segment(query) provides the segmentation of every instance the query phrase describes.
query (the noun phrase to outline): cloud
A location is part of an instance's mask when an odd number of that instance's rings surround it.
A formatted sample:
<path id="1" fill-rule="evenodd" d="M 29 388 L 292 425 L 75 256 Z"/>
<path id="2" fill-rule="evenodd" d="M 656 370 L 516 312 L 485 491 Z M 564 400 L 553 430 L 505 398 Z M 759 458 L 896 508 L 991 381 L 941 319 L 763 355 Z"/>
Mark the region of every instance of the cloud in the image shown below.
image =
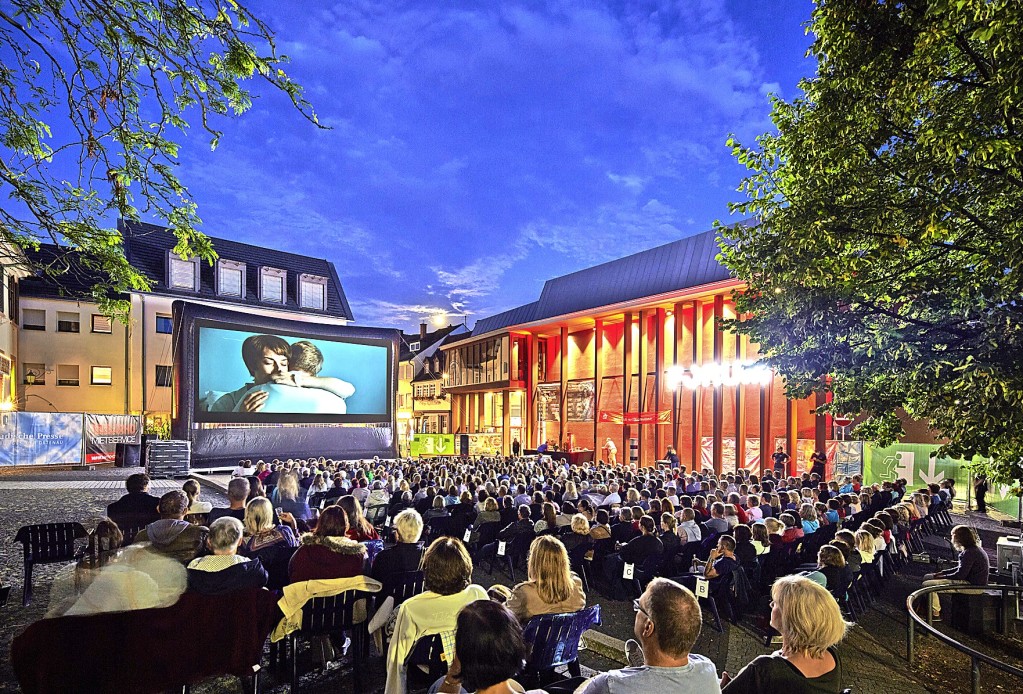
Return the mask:
<path id="1" fill-rule="evenodd" d="M 415 303 L 404 304 L 385 300 L 375 299 L 362 300 L 356 299 L 351 301 L 353 312 L 356 316 L 358 325 L 406 325 L 426 320 L 436 315 L 449 313 L 448 309 L 438 305 Z"/>

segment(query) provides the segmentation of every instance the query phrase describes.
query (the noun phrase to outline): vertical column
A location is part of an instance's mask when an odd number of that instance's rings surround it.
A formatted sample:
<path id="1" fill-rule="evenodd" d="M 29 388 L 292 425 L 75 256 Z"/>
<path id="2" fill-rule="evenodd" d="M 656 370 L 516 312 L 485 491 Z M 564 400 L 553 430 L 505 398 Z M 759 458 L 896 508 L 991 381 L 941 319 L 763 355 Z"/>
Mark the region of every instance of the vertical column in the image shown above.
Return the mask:
<path id="1" fill-rule="evenodd" d="M 457 433 L 459 430 L 460 422 L 461 400 L 463 396 L 458 394 L 449 394 L 450 410 L 449 423 L 450 431 L 441 433 Z"/>
<path id="2" fill-rule="evenodd" d="M 639 317 L 637 341 L 638 339 L 638 392 L 637 413 L 646 413 L 646 399 L 648 395 L 647 378 L 649 369 L 647 364 L 648 358 L 647 331 L 648 311 L 639 311 Z M 638 453 L 640 467 L 646 459 L 644 427 L 641 421 L 638 425 L 638 442 L 639 446 Z"/>
<path id="3" fill-rule="evenodd" d="M 511 417 L 510 388 L 502 391 L 501 394 L 503 403 L 502 412 L 503 417 L 502 426 L 502 451 L 503 455 L 511 455 Z"/>
<path id="4" fill-rule="evenodd" d="M 702 466 L 702 444 L 701 440 L 702 426 L 702 408 L 703 396 L 702 387 L 697 386 L 692 389 L 691 401 L 693 416 L 691 426 L 693 471 L 699 471 Z M 691 357 L 690 365 L 702 364 L 702 347 L 704 335 L 702 312 L 702 305 L 698 300 L 691 302 L 693 318 Z"/>
<path id="5" fill-rule="evenodd" d="M 684 321 L 684 310 L 685 304 L 677 301 L 674 305 L 673 314 L 673 325 L 674 329 L 672 355 L 672 365 L 679 365 L 683 349 L 683 341 L 686 328 Z M 672 444 L 678 453 L 680 435 L 681 419 L 680 412 L 681 394 L 679 384 L 675 384 L 672 399 L 673 407 L 672 418 Z M 690 462 L 690 470 L 695 468 Z"/>
<path id="6" fill-rule="evenodd" d="M 486 392 L 480 392 L 477 396 L 477 417 L 475 431 L 480 432 L 484 431 L 489 423 L 486 417 Z"/>
<path id="7" fill-rule="evenodd" d="M 559 410 L 560 420 L 560 426 L 559 443 L 563 449 L 567 445 L 567 418 L 566 414 L 567 394 L 568 368 L 568 339 L 569 335 L 567 326 L 562 326 L 560 330 L 560 406 Z"/>
<path id="8" fill-rule="evenodd" d="M 773 447 L 771 439 L 772 399 L 774 384 L 773 380 L 769 385 L 760 387 L 760 405 L 759 409 L 760 423 L 759 431 L 760 443 L 760 472 L 771 468 L 770 456 L 773 452 Z"/>
<path id="9" fill-rule="evenodd" d="M 791 475 L 794 471 L 798 471 L 797 449 L 798 441 L 798 416 L 797 401 L 790 399 L 786 397 L 786 422 L 787 452 L 791 458 L 788 471 Z"/>
<path id="10" fill-rule="evenodd" d="M 465 411 L 466 420 L 465 433 L 476 433 L 476 402 L 477 394 L 471 392 L 466 394 L 466 413 Z"/>
<path id="11" fill-rule="evenodd" d="M 735 450 L 736 470 L 744 466 L 746 454 L 746 386 L 740 382 L 735 385 L 735 430 L 736 443 Z M 745 360 L 746 337 L 736 333 L 736 343 L 735 356 L 736 368 Z"/>
<path id="12" fill-rule="evenodd" d="M 526 431 L 522 444 L 523 449 L 534 449 L 542 442 L 534 440 L 537 424 L 537 416 L 535 404 L 536 389 L 538 381 L 538 366 L 537 343 L 536 334 L 529 333 L 527 340 L 528 363 L 524 406 L 525 410 L 523 419 Z"/>
<path id="13" fill-rule="evenodd" d="M 719 476 L 722 472 L 723 434 L 723 385 L 714 385 L 712 399 L 713 455 L 713 468 Z M 723 334 L 719 324 L 723 316 L 724 295 L 719 294 L 714 297 L 713 317 L 714 315 L 713 332 L 713 360 L 715 364 L 721 364 L 723 355 Z"/>
<path id="14" fill-rule="evenodd" d="M 663 308 L 657 308 L 655 322 L 655 339 L 654 348 L 655 352 L 654 365 L 655 372 L 654 377 L 654 412 L 659 416 L 662 400 L 662 391 L 665 382 L 664 375 L 665 340 L 664 340 L 666 313 Z M 664 428 L 659 421 L 655 424 L 655 441 L 654 460 L 658 459 L 665 451 Z"/>
<path id="15" fill-rule="evenodd" d="M 623 350 L 624 348 L 622 371 L 622 378 L 623 416 L 629 413 L 631 400 L 632 370 L 633 338 L 632 334 L 633 322 L 633 316 L 632 312 L 626 312 L 624 318 Z M 624 459 L 628 460 L 630 425 L 623 424 L 623 432 L 622 441 L 619 447 Z"/>
<path id="16" fill-rule="evenodd" d="M 595 319 L 593 339 L 594 363 L 593 367 L 594 381 L 594 401 L 593 424 L 594 459 L 598 461 L 602 444 L 598 439 L 598 430 L 599 414 L 601 403 L 600 399 L 603 374 L 603 359 L 602 355 L 603 339 L 603 327 L 601 319 Z"/>
<path id="17" fill-rule="evenodd" d="M 826 452 L 827 430 L 827 415 L 815 414 L 815 449 Z M 816 393 L 815 406 L 818 408 L 824 406 L 827 401 L 826 393 L 821 392 Z"/>

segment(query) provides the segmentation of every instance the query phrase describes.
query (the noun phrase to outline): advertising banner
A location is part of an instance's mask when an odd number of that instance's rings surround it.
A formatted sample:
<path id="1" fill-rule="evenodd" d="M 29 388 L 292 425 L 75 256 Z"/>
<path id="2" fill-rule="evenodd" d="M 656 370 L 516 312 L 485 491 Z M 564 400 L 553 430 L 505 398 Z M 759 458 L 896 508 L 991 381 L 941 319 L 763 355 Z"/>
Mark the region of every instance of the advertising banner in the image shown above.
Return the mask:
<path id="1" fill-rule="evenodd" d="M 752 473 L 760 473 L 760 438 L 747 438 L 744 456 L 744 468 Z M 724 437 L 722 441 L 722 474 L 734 473 L 736 469 L 736 439 L 732 437 Z M 701 469 L 713 470 L 713 445 L 714 437 L 701 437 Z"/>
<path id="2" fill-rule="evenodd" d="M 632 425 L 636 425 L 645 424 L 649 425 L 656 424 L 669 424 L 671 420 L 671 410 L 663 410 L 655 412 L 631 412 L 627 413 L 601 410 L 599 413 L 599 422 L 604 423 Z"/>
<path id="3" fill-rule="evenodd" d="M 468 434 L 469 440 L 469 456 L 491 456 L 502 453 L 502 433 L 474 433 Z"/>
<path id="4" fill-rule="evenodd" d="M 452 456 L 456 455 L 455 446 L 455 436 L 451 434 L 414 434 L 411 444 L 411 454 L 413 457 L 426 456 Z"/>
<path id="5" fill-rule="evenodd" d="M 78 465 L 82 463 L 83 443 L 83 415 L 76 413 L 9 412 L 0 416 L 0 466 L 29 465 Z"/>
<path id="6" fill-rule="evenodd" d="M 109 462 L 114 462 L 117 443 L 132 444 L 137 445 L 141 443 L 142 426 L 141 417 L 129 415 L 86 414 L 84 422 L 85 426 L 85 460 L 86 464 Z"/>

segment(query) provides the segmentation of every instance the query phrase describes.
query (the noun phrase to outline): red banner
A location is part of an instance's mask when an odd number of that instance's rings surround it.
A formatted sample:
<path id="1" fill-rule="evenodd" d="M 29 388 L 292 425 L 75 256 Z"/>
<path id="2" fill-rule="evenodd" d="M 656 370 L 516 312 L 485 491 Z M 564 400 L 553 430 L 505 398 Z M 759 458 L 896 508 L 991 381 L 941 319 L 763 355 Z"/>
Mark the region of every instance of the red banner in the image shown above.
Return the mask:
<path id="1" fill-rule="evenodd" d="M 656 412 L 644 412 L 640 413 L 634 412 L 625 413 L 619 412 L 600 410 L 598 421 L 604 423 L 632 425 L 647 424 L 665 424 L 670 423 L 671 414 L 671 410 L 663 410 Z"/>

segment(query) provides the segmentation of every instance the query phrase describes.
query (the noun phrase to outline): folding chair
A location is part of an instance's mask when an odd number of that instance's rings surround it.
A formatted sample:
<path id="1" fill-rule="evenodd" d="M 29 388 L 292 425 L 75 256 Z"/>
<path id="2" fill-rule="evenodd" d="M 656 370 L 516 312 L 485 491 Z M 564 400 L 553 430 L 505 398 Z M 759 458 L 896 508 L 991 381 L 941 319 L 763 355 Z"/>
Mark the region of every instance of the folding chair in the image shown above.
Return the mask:
<path id="1" fill-rule="evenodd" d="M 351 635 L 353 652 L 364 661 L 369 655 L 367 627 L 367 619 L 364 613 L 362 621 L 356 623 L 354 611 L 356 605 L 360 600 L 366 603 L 372 594 L 364 591 L 349 590 L 332 596 L 314 598 L 306 603 L 303 609 L 303 619 L 301 629 L 291 633 L 288 638 L 291 652 L 291 681 L 290 692 L 295 693 L 298 688 L 298 673 L 297 658 L 299 638 L 305 636 L 338 634 L 348 631 Z M 356 665 L 352 671 L 354 691 L 363 691 L 361 674 L 362 668 Z"/>
<path id="2" fill-rule="evenodd" d="M 581 670 L 578 660 L 579 643 L 583 632 L 595 625 L 601 625 L 601 614 L 600 605 L 594 605 L 578 612 L 557 614 L 540 615 L 532 618 L 524 628 L 524 640 L 531 646 L 522 675 L 530 686 L 544 687 L 556 678 L 555 668 L 565 665 L 571 677 L 580 677 Z"/>
<path id="3" fill-rule="evenodd" d="M 28 606 L 32 599 L 32 577 L 33 567 L 37 564 L 64 563 L 78 560 L 79 550 L 77 541 L 88 537 L 88 533 L 80 523 L 47 523 L 24 526 L 19 529 L 14 540 L 23 544 L 24 577 L 23 606 Z"/>

